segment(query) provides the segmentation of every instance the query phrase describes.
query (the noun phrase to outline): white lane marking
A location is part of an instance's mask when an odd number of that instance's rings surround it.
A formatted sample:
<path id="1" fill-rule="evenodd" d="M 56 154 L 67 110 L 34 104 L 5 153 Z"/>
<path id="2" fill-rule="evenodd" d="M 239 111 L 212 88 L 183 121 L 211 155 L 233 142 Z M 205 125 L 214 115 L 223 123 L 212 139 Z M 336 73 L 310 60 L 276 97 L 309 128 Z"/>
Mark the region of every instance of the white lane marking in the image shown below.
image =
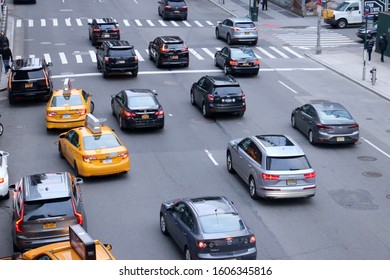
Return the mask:
<path id="1" fill-rule="evenodd" d="M 42 27 L 46 26 L 46 20 L 44 19 L 42 19 L 40 20 L 41 24 Z"/>
<path id="2" fill-rule="evenodd" d="M 130 26 L 130 24 L 128 20 L 126 19 L 123 20 L 125 26 Z"/>
<path id="3" fill-rule="evenodd" d="M 78 63 L 82 63 L 83 62 L 82 57 L 80 54 L 75 54 L 76 62 Z"/>
<path id="4" fill-rule="evenodd" d="M 190 48 L 189 47 L 189 51 L 196 57 L 200 60 L 204 60 L 204 58 L 197 53 L 194 49 Z"/>
<path id="5" fill-rule="evenodd" d="M 260 47 L 256 47 L 259 51 L 271 58 L 275 59 L 277 57 L 274 56 L 264 49 Z"/>
<path id="6" fill-rule="evenodd" d="M 155 26 L 153 22 L 150 20 L 146 20 L 149 25 L 151 26 Z"/>
<path id="7" fill-rule="evenodd" d="M 59 54 L 62 64 L 68 64 L 68 61 L 67 60 L 64 52 L 60 52 Z"/>
<path id="8" fill-rule="evenodd" d="M 215 26 L 214 25 L 212 22 L 208 21 L 205 22 L 211 26 Z"/>
<path id="9" fill-rule="evenodd" d="M 304 58 L 304 57 L 288 47 L 284 47 L 286 46 L 282 47 L 287 51 L 299 58 Z"/>
<path id="10" fill-rule="evenodd" d="M 82 19 L 78 18 L 77 17 L 76 22 L 78 26 L 82 26 L 83 25 L 81 20 Z"/>
<path id="11" fill-rule="evenodd" d="M 368 140 L 362 137 L 361 138 L 361 139 L 370 145 L 378 151 L 387 157 L 390 158 L 390 154 L 387 153 L 378 147 Z"/>
<path id="12" fill-rule="evenodd" d="M 71 23 L 70 18 L 66 18 L 65 21 L 66 26 L 71 26 Z"/>
<path id="13" fill-rule="evenodd" d="M 139 26 L 143 26 L 141 22 L 139 21 L 141 20 L 135 19 L 136 24 Z"/>
<path id="14" fill-rule="evenodd" d="M 206 53 L 212 58 L 214 59 L 215 54 L 214 54 L 209 50 L 206 48 L 202 48 L 202 50 Z"/>
<path id="15" fill-rule="evenodd" d="M 52 62 L 50 55 L 51 54 L 45 53 L 44 56 L 44 58 L 48 64 L 49 63 Z"/>
<path id="16" fill-rule="evenodd" d="M 167 26 L 167 24 L 162 20 L 158 20 L 159 23 L 163 26 Z"/>
<path id="17" fill-rule="evenodd" d="M 285 84 L 281 81 L 278 81 L 278 82 L 294 93 L 297 94 L 298 92 L 294 90 L 290 87 Z"/>
<path id="18" fill-rule="evenodd" d="M 34 23 L 33 25 L 33 21 L 34 20 L 30 19 L 28 21 L 28 27 L 33 27 Z"/>
<path id="19" fill-rule="evenodd" d="M 15 59 L 21 59 L 21 56 L 15 56 Z"/>
<path id="20" fill-rule="evenodd" d="M 97 61 L 96 54 L 94 50 L 89 50 L 89 54 L 93 63 L 96 63 Z"/>
<path id="21" fill-rule="evenodd" d="M 210 152 L 206 149 L 204 150 L 205 152 L 213 163 L 214 165 L 218 166 L 219 165 L 216 160 L 215 160 Z"/>
<path id="22" fill-rule="evenodd" d="M 28 58 L 34 59 L 36 57 L 34 56 L 36 55 L 32 54 L 28 56 L 30 57 Z"/>
<path id="23" fill-rule="evenodd" d="M 139 61 L 145 61 L 143 57 L 141 55 L 136 49 L 135 52 L 137 56 Z"/>
<path id="24" fill-rule="evenodd" d="M 191 25 L 192 24 L 188 23 L 188 21 L 184 21 L 186 20 L 182 21 L 187 27 L 191 27 Z"/>
<path id="25" fill-rule="evenodd" d="M 180 25 L 178 24 L 173 20 L 169 21 L 175 26 L 176 26 L 176 27 Z"/>
<path id="26" fill-rule="evenodd" d="M 16 21 L 16 27 L 21 27 L 22 25 L 22 21 L 23 20 L 19 19 L 17 20 Z"/>
<path id="27" fill-rule="evenodd" d="M 216 50 L 219 51 L 223 48 L 220 47 L 215 47 Z"/>
<path id="28" fill-rule="evenodd" d="M 203 25 L 198 21 L 194 21 L 199 27 L 203 27 Z"/>
<path id="29" fill-rule="evenodd" d="M 92 19 L 90 18 L 88 18 L 87 21 L 88 23 L 92 23 Z"/>
<path id="30" fill-rule="evenodd" d="M 53 26 L 58 26 L 58 19 L 54 18 L 53 21 Z"/>
<path id="31" fill-rule="evenodd" d="M 271 46 L 270 49 L 271 49 L 280 55 L 284 58 L 289 58 L 289 56 L 288 56 L 279 50 L 275 47 Z"/>

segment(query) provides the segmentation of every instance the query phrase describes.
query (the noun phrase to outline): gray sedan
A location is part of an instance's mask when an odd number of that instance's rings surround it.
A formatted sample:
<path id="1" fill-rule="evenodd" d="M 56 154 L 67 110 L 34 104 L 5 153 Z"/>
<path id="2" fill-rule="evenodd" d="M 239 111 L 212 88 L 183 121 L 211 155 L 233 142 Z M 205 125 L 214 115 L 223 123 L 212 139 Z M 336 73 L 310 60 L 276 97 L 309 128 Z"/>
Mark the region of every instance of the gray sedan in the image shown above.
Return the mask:
<path id="1" fill-rule="evenodd" d="M 334 102 L 318 102 L 314 103 L 306 104 L 293 110 L 291 116 L 291 123 L 292 127 L 297 128 L 307 136 L 311 144 L 320 143 L 338 144 L 345 143 L 356 143 L 359 139 L 359 126 L 345 107 L 338 103 Z"/>

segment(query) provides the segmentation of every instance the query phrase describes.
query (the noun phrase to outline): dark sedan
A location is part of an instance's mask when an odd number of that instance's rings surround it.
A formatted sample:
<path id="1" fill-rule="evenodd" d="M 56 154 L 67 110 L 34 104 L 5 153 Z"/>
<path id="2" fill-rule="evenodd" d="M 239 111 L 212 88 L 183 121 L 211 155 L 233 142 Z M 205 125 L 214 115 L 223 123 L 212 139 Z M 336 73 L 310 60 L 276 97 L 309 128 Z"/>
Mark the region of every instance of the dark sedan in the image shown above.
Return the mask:
<path id="1" fill-rule="evenodd" d="M 367 31 L 365 26 L 362 26 L 360 29 L 359 27 L 357 34 L 356 32 L 357 37 L 365 41 L 366 35 L 367 33 L 367 39 L 369 39 L 376 38 L 377 32 L 377 23 L 374 23 L 373 26 L 367 27 Z"/>
<path id="2" fill-rule="evenodd" d="M 252 50 L 252 49 L 248 47 L 233 46 L 231 47 L 225 47 L 220 50 L 216 52 L 214 59 L 215 65 L 223 68 L 225 74 L 249 74 L 258 75 L 260 67 L 260 62 Z"/>
<path id="3" fill-rule="evenodd" d="M 160 211 L 160 228 L 162 233 L 170 235 L 184 253 L 186 260 L 195 259 L 207 259 L 211 260 L 232 259 L 256 259 L 257 255 L 256 242 L 255 236 L 249 227 L 243 221 L 233 203 L 225 197 L 202 197 L 198 198 L 189 198 L 172 200 L 162 203 Z"/>
<path id="4" fill-rule="evenodd" d="M 162 107 L 157 98 L 157 93 L 148 89 L 128 89 L 120 91 L 118 94 L 111 96 L 112 114 L 118 118 L 120 129 L 130 128 L 153 127 L 164 128 L 164 112 Z"/>
<path id="5" fill-rule="evenodd" d="M 359 139 L 359 126 L 345 107 L 338 103 L 334 102 L 316 102 L 314 103 L 306 104 L 293 110 L 291 116 L 291 121 L 292 127 L 297 128 L 307 136 L 311 144 L 320 143 L 338 144 L 345 143 L 356 143 Z"/>

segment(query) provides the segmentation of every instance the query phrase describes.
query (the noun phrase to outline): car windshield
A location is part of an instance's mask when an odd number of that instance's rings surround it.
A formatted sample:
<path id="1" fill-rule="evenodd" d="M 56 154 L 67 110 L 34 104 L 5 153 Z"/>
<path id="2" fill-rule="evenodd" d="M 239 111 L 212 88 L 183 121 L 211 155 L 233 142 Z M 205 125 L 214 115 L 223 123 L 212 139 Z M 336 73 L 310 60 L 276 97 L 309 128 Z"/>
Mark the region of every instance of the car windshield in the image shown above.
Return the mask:
<path id="1" fill-rule="evenodd" d="M 48 200 L 44 200 L 29 202 L 26 201 L 24 204 L 25 221 L 33 221 L 41 219 L 49 218 L 73 216 L 73 210 L 70 196 L 64 198 L 60 198 Z"/>
<path id="2" fill-rule="evenodd" d="M 239 22 L 238 24 L 237 22 L 235 26 L 239 28 L 254 28 L 255 26 L 253 22 Z"/>
<path id="3" fill-rule="evenodd" d="M 114 50 L 110 50 L 109 53 L 110 57 L 117 58 L 126 57 L 130 57 L 134 56 L 132 49 L 116 49 Z"/>
<path id="4" fill-rule="evenodd" d="M 51 107 L 55 107 L 72 106 L 82 106 L 83 104 L 81 98 L 81 96 L 77 95 L 72 95 L 68 96 L 64 95 L 66 96 L 54 96 L 52 100 Z"/>
<path id="5" fill-rule="evenodd" d="M 220 214 L 216 213 L 210 215 L 200 216 L 200 223 L 203 233 L 221 233 L 242 230 L 245 228 L 244 224 L 240 217 L 237 213 L 226 213 Z"/>
<path id="6" fill-rule="evenodd" d="M 101 134 L 103 135 L 95 136 L 84 136 L 83 139 L 84 150 L 92 150 L 105 149 L 119 147 L 121 146 L 121 144 L 116 137 L 112 134 Z"/>
<path id="7" fill-rule="evenodd" d="M 241 87 L 237 86 L 225 86 L 221 87 L 216 87 L 214 93 L 215 94 L 220 96 L 235 95 L 241 95 L 242 93 Z"/>
<path id="8" fill-rule="evenodd" d="M 339 4 L 340 5 L 336 7 L 335 10 L 336 11 L 345 11 L 346 9 L 346 8 L 351 4 L 347 2 L 343 2 Z"/>
<path id="9" fill-rule="evenodd" d="M 156 99 L 151 96 L 138 96 L 136 97 L 129 97 L 128 100 L 128 106 L 129 108 L 144 107 L 158 106 Z"/>
<path id="10" fill-rule="evenodd" d="M 247 58 L 251 58 L 255 57 L 255 56 L 252 50 L 248 48 L 249 49 L 233 49 L 232 47 L 231 52 L 231 58 L 234 59 Z"/>
<path id="11" fill-rule="evenodd" d="M 352 116 L 345 110 L 340 109 L 338 110 L 321 110 L 320 112 L 320 116 L 321 120 L 327 121 L 331 121 L 338 120 L 338 121 L 342 120 L 346 120 L 350 121 L 353 120 Z"/>
<path id="12" fill-rule="evenodd" d="M 36 69 L 38 70 L 24 71 L 14 71 L 13 74 L 13 80 L 21 80 L 38 79 L 42 79 L 44 78 L 43 71 L 40 69 Z"/>
<path id="13" fill-rule="evenodd" d="M 307 156 L 301 155 L 303 156 L 285 157 L 267 157 L 266 165 L 266 169 L 269 170 L 282 171 L 286 171 L 301 170 L 310 169 L 311 167 L 306 157 Z"/>

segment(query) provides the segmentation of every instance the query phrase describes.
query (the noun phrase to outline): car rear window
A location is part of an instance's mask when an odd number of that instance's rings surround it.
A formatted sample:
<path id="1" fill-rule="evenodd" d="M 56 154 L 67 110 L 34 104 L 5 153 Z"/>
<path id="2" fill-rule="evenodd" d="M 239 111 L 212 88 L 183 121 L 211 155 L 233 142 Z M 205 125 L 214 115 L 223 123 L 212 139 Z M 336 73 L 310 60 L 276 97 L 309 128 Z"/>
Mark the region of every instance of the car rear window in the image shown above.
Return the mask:
<path id="1" fill-rule="evenodd" d="M 65 198 L 60 198 L 56 199 L 44 200 L 29 202 L 24 202 L 24 221 L 33 221 L 43 219 L 59 217 L 63 218 L 64 217 L 74 216 L 72 204 L 70 196 Z"/>
<path id="2" fill-rule="evenodd" d="M 221 96 L 234 95 L 240 95 L 242 94 L 242 90 L 240 86 L 219 86 L 221 87 L 216 87 L 214 90 L 214 94 Z"/>
<path id="3" fill-rule="evenodd" d="M 117 27 L 115 24 L 102 24 L 98 26 L 100 27 L 99 28 L 103 30 L 106 30 L 118 28 Z"/>
<path id="4" fill-rule="evenodd" d="M 254 58 L 256 57 L 252 50 L 248 48 L 249 49 L 233 49 L 232 47 L 231 52 L 231 57 L 232 59 L 247 58 Z"/>
<path id="5" fill-rule="evenodd" d="M 55 107 L 72 106 L 82 106 L 83 104 L 81 98 L 81 96 L 77 95 L 73 95 L 69 96 L 57 96 L 53 97 L 51 105 L 51 107 Z"/>
<path id="6" fill-rule="evenodd" d="M 236 25 L 235 26 L 239 28 L 254 28 L 255 26 L 255 24 L 251 22 L 239 22 L 241 23 L 236 23 Z"/>
<path id="7" fill-rule="evenodd" d="M 320 113 L 320 118 L 325 121 L 336 121 L 346 120 L 350 120 L 354 119 L 352 117 L 346 110 L 339 109 L 337 110 L 321 110 Z"/>
<path id="8" fill-rule="evenodd" d="M 127 57 L 131 57 L 135 56 L 134 50 L 132 49 L 112 49 L 110 50 L 109 51 L 109 56 L 115 58 Z"/>
<path id="9" fill-rule="evenodd" d="M 303 156 L 287 157 L 267 157 L 266 164 L 266 168 L 267 170 L 278 171 L 288 171 L 301 170 L 310 169 L 311 167 L 306 157 L 307 156 L 301 155 Z"/>
<path id="10" fill-rule="evenodd" d="M 174 50 L 181 50 L 186 48 L 184 44 L 182 43 L 168 43 L 163 45 L 166 47 L 164 47 L 165 49 Z"/>
<path id="11" fill-rule="evenodd" d="M 200 218 L 200 222 L 203 233 L 217 233 L 230 232 L 234 231 L 243 230 L 245 227 L 240 217 L 237 213 L 228 213 L 220 214 L 216 213 L 211 215 L 201 216 Z"/>
<path id="12" fill-rule="evenodd" d="M 135 97 L 132 97 L 128 98 L 128 106 L 129 108 L 144 107 L 156 106 L 158 105 L 156 99 L 151 96 L 139 96 Z"/>
<path id="13" fill-rule="evenodd" d="M 22 80 L 39 79 L 44 79 L 43 71 L 40 69 L 36 69 L 38 70 L 24 71 L 13 71 L 13 80 Z"/>
<path id="14" fill-rule="evenodd" d="M 83 140 L 84 150 L 89 150 L 106 149 L 111 148 L 120 147 L 121 145 L 117 138 L 112 134 L 103 134 L 99 136 L 87 136 L 83 137 Z"/>

